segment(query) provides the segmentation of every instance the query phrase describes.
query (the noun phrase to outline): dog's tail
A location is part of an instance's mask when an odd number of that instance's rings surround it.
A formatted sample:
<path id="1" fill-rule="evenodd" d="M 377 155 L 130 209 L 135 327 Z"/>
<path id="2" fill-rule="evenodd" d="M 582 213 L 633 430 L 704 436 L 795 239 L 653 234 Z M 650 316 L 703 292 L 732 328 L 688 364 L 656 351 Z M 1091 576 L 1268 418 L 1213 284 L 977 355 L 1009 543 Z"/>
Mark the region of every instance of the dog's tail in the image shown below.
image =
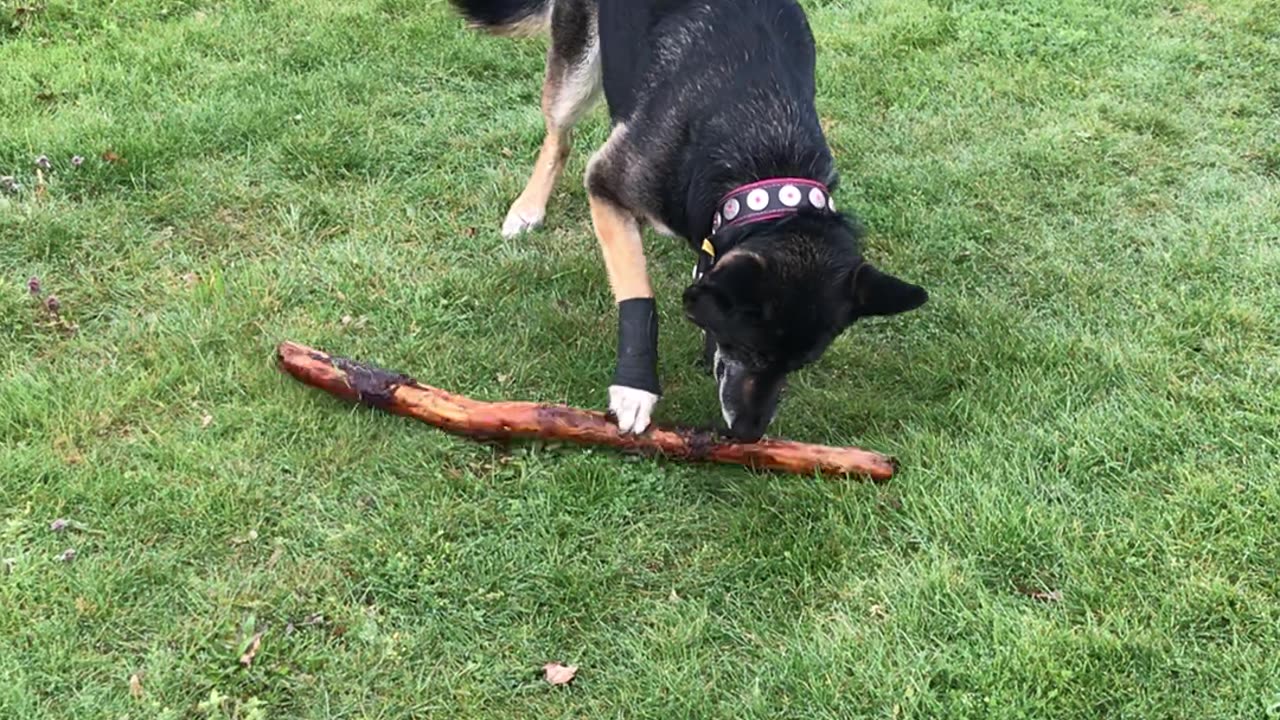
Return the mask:
<path id="1" fill-rule="evenodd" d="M 469 22 L 471 26 L 497 35 L 520 37 L 537 35 L 546 31 L 550 23 L 551 8 L 554 0 L 451 0 L 452 4 Z"/>

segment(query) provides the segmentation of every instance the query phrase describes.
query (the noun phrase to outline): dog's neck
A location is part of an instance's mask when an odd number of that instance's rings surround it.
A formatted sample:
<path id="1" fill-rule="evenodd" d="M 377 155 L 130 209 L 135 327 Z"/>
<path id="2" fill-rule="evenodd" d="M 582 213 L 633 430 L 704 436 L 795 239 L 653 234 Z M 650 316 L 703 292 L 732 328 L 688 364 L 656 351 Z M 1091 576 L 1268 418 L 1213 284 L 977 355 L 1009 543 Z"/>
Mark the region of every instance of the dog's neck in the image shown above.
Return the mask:
<path id="1" fill-rule="evenodd" d="M 717 204 L 711 223 L 711 231 L 701 243 L 698 260 L 694 274 L 695 279 L 708 272 L 718 259 L 731 250 L 735 244 L 733 239 L 742 235 L 728 231 L 748 225 L 782 218 L 804 212 L 836 214 L 835 204 L 828 187 L 823 183 L 805 178 L 784 177 L 757 181 L 740 186 L 726 193 Z"/>
<path id="2" fill-rule="evenodd" d="M 680 172 L 683 197 L 669 198 L 683 205 L 677 213 L 682 232 L 696 246 L 711 233 L 716 212 L 723 212 L 723 201 L 741 188 L 748 188 L 757 181 L 792 178 L 823 186 L 828 198 L 839 180 L 834 161 L 816 114 L 811 106 L 795 107 L 785 104 L 779 108 L 736 104 L 731 101 L 698 132 L 698 140 L 684 150 Z M 754 121 L 743 121 L 744 114 L 752 111 Z"/>

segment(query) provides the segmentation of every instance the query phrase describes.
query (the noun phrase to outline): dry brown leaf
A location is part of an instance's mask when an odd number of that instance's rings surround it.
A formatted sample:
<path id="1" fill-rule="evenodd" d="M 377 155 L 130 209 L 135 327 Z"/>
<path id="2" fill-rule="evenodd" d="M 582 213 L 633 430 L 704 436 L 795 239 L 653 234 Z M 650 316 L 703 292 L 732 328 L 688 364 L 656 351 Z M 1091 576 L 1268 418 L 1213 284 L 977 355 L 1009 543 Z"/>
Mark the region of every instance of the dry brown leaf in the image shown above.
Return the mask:
<path id="1" fill-rule="evenodd" d="M 262 638 L 265 631 L 258 631 L 251 639 L 246 650 L 241 656 L 239 660 L 240 664 L 245 668 L 249 668 L 253 662 L 260 647 Z"/>
<path id="2" fill-rule="evenodd" d="M 129 679 L 129 690 L 132 697 L 137 700 L 141 700 L 143 696 L 143 690 L 140 673 L 134 672 Z"/>
<path id="3" fill-rule="evenodd" d="M 284 547 L 281 545 L 277 545 L 266 563 L 266 570 L 272 570 L 284 554 Z"/>
<path id="4" fill-rule="evenodd" d="M 550 684 L 554 686 L 565 685 L 572 681 L 576 676 L 578 666 L 565 666 L 558 663 L 549 663 L 544 666 L 544 679 Z"/>
<path id="5" fill-rule="evenodd" d="M 117 153 L 111 150 L 106 150 L 101 157 L 105 162 L 113 164 L 123 162 L 123 158 Z"/>

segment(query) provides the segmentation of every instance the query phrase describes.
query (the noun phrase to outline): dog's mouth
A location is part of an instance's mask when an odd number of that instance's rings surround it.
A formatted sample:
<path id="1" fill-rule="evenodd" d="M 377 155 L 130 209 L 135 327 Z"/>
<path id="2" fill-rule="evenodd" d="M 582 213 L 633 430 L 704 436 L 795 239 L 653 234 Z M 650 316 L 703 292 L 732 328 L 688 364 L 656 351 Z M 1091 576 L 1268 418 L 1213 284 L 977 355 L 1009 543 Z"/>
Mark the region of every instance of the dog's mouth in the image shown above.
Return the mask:
<path id="1" fill-rule="evenodd" d="M 759 440 L 776 415 L 782 381 L 767 382 L 724 353 L 717 347 L 713 362 L 713 373 L 717 383 L 719 401 L 722 415 L 729 434 L 740 440 L 749 441 Z"/>

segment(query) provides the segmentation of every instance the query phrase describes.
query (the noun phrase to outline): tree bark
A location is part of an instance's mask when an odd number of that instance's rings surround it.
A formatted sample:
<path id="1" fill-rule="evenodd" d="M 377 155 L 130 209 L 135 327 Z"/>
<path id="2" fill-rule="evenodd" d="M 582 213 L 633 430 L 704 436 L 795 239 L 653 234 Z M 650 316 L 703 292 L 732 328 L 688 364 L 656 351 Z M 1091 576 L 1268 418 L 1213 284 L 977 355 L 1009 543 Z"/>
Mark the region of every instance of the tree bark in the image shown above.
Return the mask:
<path id="1" fill-rule="evenodd" d="M 527 402 L 481 402 L 421 384 L 406 376 L 328 354 L 286 341 L 276 349 L 280 367 L 299 381 L 348 400 L 411 417 L 456 434 L 481 439 L 499 440 L 530 438 L 613 447 L 624 451 L 686 460 L 722 463 L 801 474 L 860 475 L 879 481 L 889 480 L 896 470 L 896 461 L 881 454 L 856 448 L 842 448 L 768 439 L 749 444 L 726 439 L 709 430 L 655 427 L 638 436 L 620 434 L 616 424 L 603 413 L 556 405 Z"/>

